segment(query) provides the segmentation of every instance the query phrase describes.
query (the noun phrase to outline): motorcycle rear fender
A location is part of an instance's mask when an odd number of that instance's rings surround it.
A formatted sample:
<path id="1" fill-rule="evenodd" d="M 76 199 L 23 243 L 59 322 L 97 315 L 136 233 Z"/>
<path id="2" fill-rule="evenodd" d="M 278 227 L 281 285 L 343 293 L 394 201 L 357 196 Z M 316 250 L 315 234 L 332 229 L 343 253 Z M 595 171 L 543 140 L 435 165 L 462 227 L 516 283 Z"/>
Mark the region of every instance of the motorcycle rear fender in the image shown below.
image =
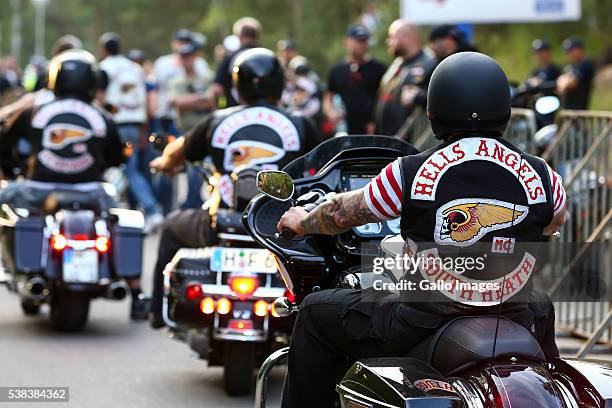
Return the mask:
<path id="1" fill-rule="evenodd" d="M 564 404 L 565 393 L 558 386 L 545 367 L 537 363 L 511 358 L 483 364 L 460 374 L 461 378 L 454 381 L 456 388 L 461 388 L 464 399 L 469 400 L 478 399 L 484 408 L 538 407 L 539 408 L 573 406 Z"/>
<path id="2" fill-rule="evenodd" d="M 383 407 L 419 407 L 434 406 L 438 408 L 461 406 L 461 397 L 450 382 L 431 366 L 420 360 L 412 358 L 391 358 L 361 359 L 351 367 L 335 389 L 339 393 L 342 408 L 358 406 L 382 408 Z"/>
<path id="3" fill-rule="evenodd" d="M 556 382 L 567 389 L 580 406 L 608 407 L 612 407 L 612 362 L 569 358 L 563 359 L 559 358 L 552 361 L 551 375 Z"/>

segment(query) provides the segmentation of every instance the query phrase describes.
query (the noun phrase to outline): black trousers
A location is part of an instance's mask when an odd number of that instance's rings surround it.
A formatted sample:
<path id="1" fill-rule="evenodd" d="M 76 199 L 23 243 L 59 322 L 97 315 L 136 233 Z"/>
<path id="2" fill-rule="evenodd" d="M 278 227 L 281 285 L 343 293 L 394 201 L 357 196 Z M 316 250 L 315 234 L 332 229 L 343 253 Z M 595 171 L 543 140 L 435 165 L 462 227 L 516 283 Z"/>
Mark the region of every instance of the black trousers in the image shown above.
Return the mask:
<path id="1" fill-rule="evenodd" d="M 210 218 L 208 212 L 201 209 L 189 209 L 187 210 L 177 210 L 169 214 L 164 223 L 161 235 L 158 252 L 158 256 L 153 275 L 153 290 L 151 312 L 156 315 L 161 316 L 162 312 L 163 292 L 163 272 L 166 266 L 172 259 L 179 249 L 184 248 L 197 248 L 212 245 L 216 242 L 216 238 L 210 226 Z"/>
<path id="2" fill-rule="evenodd" d="M 336 400 L 335 386 L 353 362 L 359 359 L 390 356 L 402 356 L 424 339 L 434 333 L 447 319 L 418 310 L 401 303 L 385 301 L 367 301 L 368 295 L 357 290 L 343 289 L 330 289 L 308 295 L 305 299 L 296 320 L 288 360 L 288 367 L 283 389 L 281 407 L 286 408 L 320 408 L 333 407 Z M 534 315 L 532 330 L 549 358 L 559 355 L 554 340 L 554 309 L 546 294 L 533 293 L 534 303 L 529 305 Z"/>

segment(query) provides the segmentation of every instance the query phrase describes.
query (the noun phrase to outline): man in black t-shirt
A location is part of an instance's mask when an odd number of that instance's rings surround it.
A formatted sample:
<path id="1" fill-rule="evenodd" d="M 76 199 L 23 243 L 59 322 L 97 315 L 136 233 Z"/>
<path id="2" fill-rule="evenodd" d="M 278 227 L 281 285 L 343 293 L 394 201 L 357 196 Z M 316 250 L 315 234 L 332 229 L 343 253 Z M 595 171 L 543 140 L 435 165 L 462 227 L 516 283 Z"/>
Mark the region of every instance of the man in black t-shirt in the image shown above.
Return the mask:
<path id="1" fill-rule="evenodd" d="M 151 163 L 152 168 L 172 174 L 185 160 L 198 161 L 209 155 L 216 168 L 222 175 L 216 183 L 220 194 L 220 206 L 231 207 L 233 194 L 232 171 L 240 167 L 260 167 L 264 169 L 279 169 L 294 159 L 309 151 L 321 141 L 315 127 L 305 118 L 287 114 L 276 106 L 284 88 L 284 73 L 280 63 L 272 51 L 261 48 L 254 48 L 244 52 L 236 58 L 233 82 L 244 105 L 216 111 L 208 115 L 184 136 L 169 144 L 161 156 Z M 151 312 L 151 323 L 154 328 L 163 327 L 162 310 L 163 270 L 181 247 L 203 247 L 214 244 L 216 240 L 215 232 L 211 230 L 211 220 L 208 210 L 189 209 L 169 214 L 163 227 L 154 274 L 154 288 Z"/>
<path id="2" fill-rule="evenodd" d="M 335 65 L 330 72 L 328 82 L 328 88 L 324 96 L 324 110 L 326 115 L 333 123 L 343 119 L 341 114 L 333 102 L 333 94 L 340 95 L 345 108 L 345 118 L 349 134 L 370 134 L 374 133 L 373 112 L 377 90 L 381 79 L 386 69 L 386 65 L 368 55 L 370 34 L 366 27 L 359 25 L 350 26 L 346 35 L 345 44 L 347 52 L 346 60 Z"/>
<path id="3" fill-rule="evenodd" d="M 585 57 L 584 44 L 580 38 L 576 37 L 570 37 L 563 42 L 563 47 L 571 62 L 564 69 L 564 73 L 557 79 L 557 89 L 562 98 L 563 109 L 583 110 L 588 109 L 593 79 L 595 74 L 595 68 L 592 62 Z"/>
<path id="4" fill-rule="evenodd" d="M 538 63 L 538 66 L 532 70 L 526 82 L 531 86 L 544 85 L 552 81 L 556 81 L 561 74 L 559 66 L 552 61 L 552 57 L 550 49 L 550 45 L 547 41 L 540 39 L 533 40 L 532 47 L 533 51 Z"/>
<path id="5" fill-rule="evenodd" d="M 249 17 L 243 17 L 236 21 L 233 26 L 233 34 L 239 38 L 240 44 L 240 48 L 236 51 L 228 55 L 222 60 L 217 69 L 214 81 L 210 88 L 212 93 L 213 99 L 217 100 L 217 104 L 219 108 L 224 108 L 239 105 L 238 96 L 232 85 L 232 71 L 236 57 L 243 51 L 257 46 L 257 42 L 262 30 L 261 25 L 255 18 Z"/>
<path id="6" fill-rule="evenodd" d="M 423 51 L 420 36 L 416 26 L 401 19 L 393 22 L 389 28 L 388 37 L 389 49 L 396 58 L 383 76 L 379 89 L 375 111 L 375 125 L 377 134 L 386 135 L 395 135 L 400 129 L 409 115 L 417 105 L 425 107 L 427 100 L 427 88 L 432 73 L 437 62 Z"/>

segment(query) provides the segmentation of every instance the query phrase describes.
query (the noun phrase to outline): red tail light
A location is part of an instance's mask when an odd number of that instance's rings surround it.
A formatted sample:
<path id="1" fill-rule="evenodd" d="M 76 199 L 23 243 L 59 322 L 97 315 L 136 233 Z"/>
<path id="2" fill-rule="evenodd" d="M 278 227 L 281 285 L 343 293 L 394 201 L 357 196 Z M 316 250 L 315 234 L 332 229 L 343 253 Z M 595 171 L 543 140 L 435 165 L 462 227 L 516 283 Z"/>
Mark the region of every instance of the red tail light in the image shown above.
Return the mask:
<path id="1" fill-rule="evenodd" d="M 189 284 L 185 289 L 185 296 L 187 300 L 192 302 L 200 300 L 203 297 L 203 293 L 201 285 L 197 283 L 193 283 L 195 284 Z"/>
<path id="2" fill-rule="evenodd" d="M 259 282 L 257 277 L 249 276 L 231 276 L 228 281 L 230 288 L 241 298 L 247 297 L 254 293 L 257 288 L 258 288 Z"/>
<path id="3" fill-rule="evenodd" d="M 68 243 L 67 239 L 64 235 L 60 234 L 56 234 L 51 237 L 51 242 L 52 248 L 56 251 L 61 251 L 67 247 Z"/>
<path id="4" fill-rule="evenodd" d="M 235 319 L 233 319 L 229 321 L 228 326 L 229 328 L 239 330 L 249 330 L 253 329 L 253 322 L 249 320 Z"/>
<path id="5" fill-rule="evenodd" d="M 232 306 L 231 301 L 226 298 L 222 297 L 217 302 L 217 311 L 220 315 L 224 315 L 228 314 L 231 310 Z"/>
<path id="6" fill-rule="evenodd" d="M 98 252 L 102 253 L 106 253 L 109 250 L 110 246 L 110 240 L 108 237 L 100 236 L 101 237 L 97 237 L 95 242 L 95 246 Z"/>
<path id="7" fill-rule="evenodd" d="M 200 306 L 201 311 L 205 314 L 210 314 L 214 313 L 215 309 L 215 300 L 210 297 L 206 297 L 201 301 Z"/>
<path id="8" fill-rule="evenodd" d="M 255 315 L 260 317 L 264 317 L 267 315 L 269 306 L 267 302 L 263 300 L 258 300 L 254 305 L 254 313 Z"/>

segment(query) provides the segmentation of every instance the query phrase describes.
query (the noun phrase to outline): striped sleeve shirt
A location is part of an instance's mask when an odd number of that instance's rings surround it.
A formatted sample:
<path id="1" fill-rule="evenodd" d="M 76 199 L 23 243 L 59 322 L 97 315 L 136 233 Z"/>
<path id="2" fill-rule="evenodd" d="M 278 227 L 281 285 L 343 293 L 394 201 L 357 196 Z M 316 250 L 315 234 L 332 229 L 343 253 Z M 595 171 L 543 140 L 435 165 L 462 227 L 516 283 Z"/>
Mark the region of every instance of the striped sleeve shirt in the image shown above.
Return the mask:
<path id="1" fill-rule="evenodd" d="M 399 158 L 385 167 L 379 175 L 371 180 L 369 184 L 364 187 L 363 191 L 365 200 L 368 207 L 373 214 L 381 220 L 389 220 L 401 217 L 403 195 L 402 193 L 404 184 L 400 168 L 401 163 Z M 554 215 L 557 215 L 564 207 L 566 199 L 566 193 L 562 185 L 562 179 L 560 175 L 554 171 L 547 165 L 547 167 L 552 185 L 553 196 L 552 198 Z"/>

